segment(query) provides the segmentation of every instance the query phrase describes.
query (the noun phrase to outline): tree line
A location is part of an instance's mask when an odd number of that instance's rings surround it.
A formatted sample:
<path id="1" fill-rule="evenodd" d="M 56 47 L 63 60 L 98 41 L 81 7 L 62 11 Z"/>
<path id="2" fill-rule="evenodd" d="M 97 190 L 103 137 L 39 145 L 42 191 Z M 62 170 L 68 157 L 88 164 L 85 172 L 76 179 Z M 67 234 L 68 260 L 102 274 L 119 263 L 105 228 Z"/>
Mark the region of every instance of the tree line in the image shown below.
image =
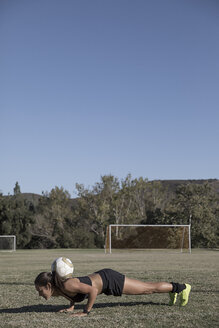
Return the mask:
<path id="1" fill-rule="evenodd" d="M 191 224 L 192 247 L 217 247 L 219 243 L 219 192 L 214 186 L 219 180 L 187 181 L 179 183 L 173 188 L 163 181 L 150 181 L 142 177 L 135 179 L 129 173 L 123 180 L 111 175 L 106 175 L 101 177 L 99 182 L 95 183 L 92 187 L 87 188 L 82 184 L 76 184 L 75 188 L 77 197 L 72 200 L 68 191 L 61 187 L 55 187 L 49 192 L 43 192 L 42 195 L 23 194 L 17 181 L 12 195 L 4 196 L 0 193 L 0 235 L 17 235 L 17 248 L 100 248 L 104 247 L 106 229 L 109 224 Z"/>

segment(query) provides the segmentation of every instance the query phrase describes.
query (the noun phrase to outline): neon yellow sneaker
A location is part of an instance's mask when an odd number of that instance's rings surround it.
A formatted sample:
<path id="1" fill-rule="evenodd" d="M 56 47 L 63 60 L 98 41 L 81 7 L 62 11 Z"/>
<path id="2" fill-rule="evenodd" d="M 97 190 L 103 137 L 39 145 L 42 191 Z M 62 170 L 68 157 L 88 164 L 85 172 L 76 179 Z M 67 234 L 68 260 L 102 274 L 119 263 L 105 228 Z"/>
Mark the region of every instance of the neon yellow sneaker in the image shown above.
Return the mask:
<path id="1" fill-rule="evenodd" d="M 177 293 L 175 293 L 169 292 L 170 301 L 169 302 L 169 306 L 172 306 L 176 303 L 177 299 Z"/>
<path id="2" fill-rule="evenodd" d="M 187 284 L 186 285 L 185 283 L 186 287 L 179 295 L 180 295 L 180 306 L 184 306 L 188 303 L 190 291 L 191 291 L 191 285 Z"/>

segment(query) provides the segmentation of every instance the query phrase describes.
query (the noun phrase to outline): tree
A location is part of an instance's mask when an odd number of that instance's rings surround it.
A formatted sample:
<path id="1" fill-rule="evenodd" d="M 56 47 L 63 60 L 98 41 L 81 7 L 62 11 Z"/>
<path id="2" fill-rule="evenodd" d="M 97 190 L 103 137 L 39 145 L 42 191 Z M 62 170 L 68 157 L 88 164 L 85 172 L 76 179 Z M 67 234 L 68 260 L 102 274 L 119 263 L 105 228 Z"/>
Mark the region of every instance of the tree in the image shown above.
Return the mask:
<path id="1" fill-rule="evenodd" d="M 176 196 L 172 203 L 170 208 L 168 212 L 166 210 L 166 218 L 173 223 L 180 224 L 186 224 L 191 223 L 191 227 L 192 247 L 212 247 L 217 246 L 218 242 L 218 219 L 217 215 L 218 209 L 218 203 L 214 193 L 212 189 L 208 183 L 202 184 L 195 184 L 190 183 L 183 185 L 179 186 L 176 191 Z"/>
<path id="2" fill-rule="evenodd" d="M 51 190 L 50 193 L 43 193 L 43 197 L 40 199 L 36 217 L 38 225 L 34 227 L 32 232 L 34 237 L 34 243 L 36 248 L 38 243 L 40 245 L 45 245 L 49 248 L 54 247 L 63 247 L 64 241 L 69 230 L 70 229 L 66 229 L 66 220 L 70 220 L 71 216 L 71 208 L 69 203 L 70 197 L 69 192 L 62 187 L 60 188 L 56 186 L 56 187 Z"/>
<path id="3" fill-rule="evenodd" d="M 18 182 L 16 182 L 15 185 L 14 190 L 13 188 L 14 194 L 15 196 L 20 194 L 21 192 L 20 187 Z"/>
<path id="4" fill-rule="evenodd" d="M 84 222 L 89 222 L 89 230 L 93 232 L 96 236 L 96 238 L 103 246 L 106 227 L 109 223 L 111 219 L 111 204 L 115 193 L 119 191 L 119 180 L 111 175 L 106 175 L 101 177 L 101 181 L 95 184 L 90 190 L 85 188 L 83 184 L 76 184 L 76 188 L 78 197 L 79 197 L 78 201 L 80 210 L 80 215 L 83 219 Z"/>
<path id="5" fill-rule="evenodd" d="M 12 235 L 16 235 L 17 248 L 23 248 L 27 247 L 32 237 L 31 230 L 31 225 L 35 222 L 30 208 L 32 205 L 21 197 L 15 196 L 9 196 L 5 197 L 1 196 L 0 199 L 0 234 Z"/>

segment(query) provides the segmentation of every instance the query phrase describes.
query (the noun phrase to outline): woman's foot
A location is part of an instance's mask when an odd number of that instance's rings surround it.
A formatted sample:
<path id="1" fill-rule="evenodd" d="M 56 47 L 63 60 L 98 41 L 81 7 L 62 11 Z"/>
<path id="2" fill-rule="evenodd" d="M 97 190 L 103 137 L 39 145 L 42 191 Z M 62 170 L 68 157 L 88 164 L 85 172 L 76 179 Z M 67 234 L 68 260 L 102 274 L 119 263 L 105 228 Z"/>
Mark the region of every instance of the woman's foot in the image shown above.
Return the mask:
<path id="1" fill-rule="evenodd" d="M 188 303 L 190 291 L 191 291 L 191 285 L 187 284 L 186 285 L 185 283 L 186 287 L 179 295 L 180 295 L 180 306 L 184 306 Z"/>
<path id="2" fill-rule="evenodd" d="M 179 294 L 175 293 L 169 292 L 170 301 L 169 302 L 169 306 L 172 306 L 176 303 L 177 299 L 177 295 Z"/>

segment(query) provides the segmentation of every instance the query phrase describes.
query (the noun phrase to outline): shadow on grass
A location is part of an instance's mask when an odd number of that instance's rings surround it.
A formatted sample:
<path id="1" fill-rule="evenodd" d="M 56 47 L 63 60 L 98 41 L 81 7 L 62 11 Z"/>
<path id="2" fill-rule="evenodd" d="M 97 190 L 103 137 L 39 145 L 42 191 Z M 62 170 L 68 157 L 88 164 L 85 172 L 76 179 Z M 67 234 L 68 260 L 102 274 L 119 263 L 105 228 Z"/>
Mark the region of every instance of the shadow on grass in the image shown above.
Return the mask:
<path id="1" fill-rule="evenodd" d="M 36 312 L 40 313 L 53 312 L 57 312 L 62 309 L 67 307 L 65 306 L 67 305 L 45 305 L 40 304 L 36 305 L 26 306 L 16 308 L 2 309 L 0 309 L 0 313 L 27 313 Z M 142 305 L 149 306 L 158 306 L 162 305 L 164 306 L 168 306 L 168 304 L 164 303 L 144 302 L 117 302 L 113 303 L 98 303 L 94 304 L 93 308 L 106 308 L 119 307 L 117 306 L 124 307 L 128 307 Z M 82 310 L 84 309 L 84 305 L 75 305 L 75 310 Z"/>

